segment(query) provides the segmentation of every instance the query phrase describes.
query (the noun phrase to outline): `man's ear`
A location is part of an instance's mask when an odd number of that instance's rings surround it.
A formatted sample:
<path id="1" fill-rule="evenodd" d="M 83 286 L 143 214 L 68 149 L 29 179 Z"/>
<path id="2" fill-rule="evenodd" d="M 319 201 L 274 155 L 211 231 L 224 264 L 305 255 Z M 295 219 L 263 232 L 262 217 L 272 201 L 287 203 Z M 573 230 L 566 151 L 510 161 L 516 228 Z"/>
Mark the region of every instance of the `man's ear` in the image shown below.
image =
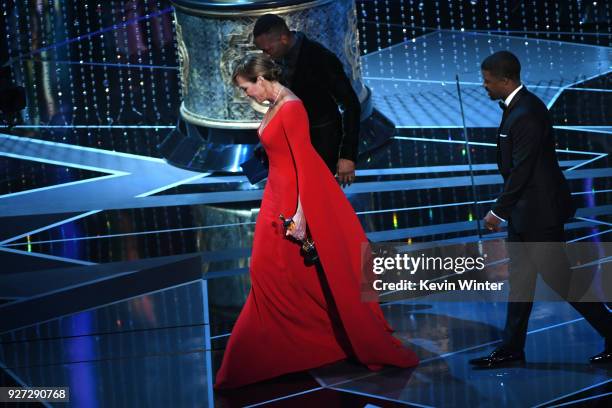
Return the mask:
<path id="1" fill-rule="evenodd" d="M 279 41 L 284 45 L 288 45 L 290 43 L 290 39 L 289 35 L 285 33 L 281 33 L 279 37 Z"/>

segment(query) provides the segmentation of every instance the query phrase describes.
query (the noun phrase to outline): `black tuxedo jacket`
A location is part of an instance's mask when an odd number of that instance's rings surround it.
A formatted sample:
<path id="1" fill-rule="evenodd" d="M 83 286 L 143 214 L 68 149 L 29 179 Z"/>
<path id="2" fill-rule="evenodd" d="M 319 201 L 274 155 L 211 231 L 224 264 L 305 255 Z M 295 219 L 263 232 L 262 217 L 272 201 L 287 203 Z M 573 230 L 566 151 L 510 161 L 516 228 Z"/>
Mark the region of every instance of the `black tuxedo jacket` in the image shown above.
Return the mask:
<path id="1" fill-rule="evenodd" d="M 568 184 L 557 161 L 551 116 L 545 104 L 535 95 L 523 88 L 515 96 L 504 112 L 497 138 L 497 161 L 499 170 L 504 180 L 504 189 L 492 209 L 495 214 L 511 223 L 515 231 L 519 232 L 542 229 L 563 225 L 575 212 Z"/>
<path id="2" fill-rule="evenodd" d="M 312 144 L 327 163 L 335 165 L 339 157 L 356 161 L 358 152 L 358 139 L 361 109 L 360 103 L 340 60 L 333 53 L 317 42 L 310 40 L 304 35 L 299 52 L 294 73 L 288 86 L 302 101 L 307 112 L 310 124 Z"/>

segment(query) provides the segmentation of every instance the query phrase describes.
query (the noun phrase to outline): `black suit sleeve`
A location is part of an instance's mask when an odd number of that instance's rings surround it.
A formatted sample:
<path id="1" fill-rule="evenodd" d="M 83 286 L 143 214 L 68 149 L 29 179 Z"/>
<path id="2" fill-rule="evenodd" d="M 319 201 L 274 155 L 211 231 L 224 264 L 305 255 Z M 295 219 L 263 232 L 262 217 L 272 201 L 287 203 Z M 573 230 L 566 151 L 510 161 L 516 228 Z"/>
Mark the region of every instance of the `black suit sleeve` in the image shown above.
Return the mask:
<path id="1" fill-rule="evenodd" d="M 360 122 L 361 108 L 359 100 L 345 72 L 342 64 L 338 58 L 331 51 L 326 50 L 324 57 L 325 72 L 324 79 L 326 87 L 329 91 L 332 97 L 341 110 L 343 132 L 339 155 L 340 158 L 356 161 L 358 153 L 358 142 Z"/>
<path id="2" fill-rule="evenodd" d="M 495 214 L 504 219 L 508 219 L 514 207 L 521 197 L 525 188 L 531 179 L 539 154 L 545 129 L 544 121 L 532 115 L 527 115 L 518 120 L 514 126 L 510 129 L 512 140 L 512 159 L 513 165 L 508 178 L 505 183 L 503 191 L 497 200 L 492 210 Z"/>

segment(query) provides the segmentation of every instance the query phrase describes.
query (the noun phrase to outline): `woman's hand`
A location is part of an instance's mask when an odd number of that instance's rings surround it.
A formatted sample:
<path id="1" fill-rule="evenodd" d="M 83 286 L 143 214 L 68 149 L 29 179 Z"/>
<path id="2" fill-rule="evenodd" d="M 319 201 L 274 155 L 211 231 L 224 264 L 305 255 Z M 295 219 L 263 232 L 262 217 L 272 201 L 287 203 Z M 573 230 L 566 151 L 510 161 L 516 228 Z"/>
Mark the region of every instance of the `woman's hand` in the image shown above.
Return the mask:
<path id="1" fill-rule="evenodd" d="M 292 217 L 293 223 L 287 230 L 286 235 L 294 238 L 301 241 L 306 237 L 306 221 L 300 204 L 298 204 L 298 208 L 296 212 Z"/>

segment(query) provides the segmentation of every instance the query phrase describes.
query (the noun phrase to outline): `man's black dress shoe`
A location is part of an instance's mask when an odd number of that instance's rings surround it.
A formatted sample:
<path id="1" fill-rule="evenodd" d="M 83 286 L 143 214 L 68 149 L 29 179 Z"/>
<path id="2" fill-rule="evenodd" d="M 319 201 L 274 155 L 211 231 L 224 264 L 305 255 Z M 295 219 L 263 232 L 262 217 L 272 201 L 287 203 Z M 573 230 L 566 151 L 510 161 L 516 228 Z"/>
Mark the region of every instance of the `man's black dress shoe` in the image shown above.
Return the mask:
<path id="1" fill-rule="evenodd" d="M 612 347 L 608 341 L 607 340 L 606 345 L 606 346 L 604 351 L 594 356 L 589 359 L 590 363 L 597 364 L 599 364 L 612 363 Z"/>
<path id="2" fill-rule="evenodd" d="M 501 349 L 496 349 L 489 355 L 485 357 L 478 358 L 470 360 L 469 363 L 475 366 L 480 367 L 486 367 L 490 368 L 510 363 L 519 362 L 525 362 L 525 356 L 524 351 L 508 351 Z"/>

